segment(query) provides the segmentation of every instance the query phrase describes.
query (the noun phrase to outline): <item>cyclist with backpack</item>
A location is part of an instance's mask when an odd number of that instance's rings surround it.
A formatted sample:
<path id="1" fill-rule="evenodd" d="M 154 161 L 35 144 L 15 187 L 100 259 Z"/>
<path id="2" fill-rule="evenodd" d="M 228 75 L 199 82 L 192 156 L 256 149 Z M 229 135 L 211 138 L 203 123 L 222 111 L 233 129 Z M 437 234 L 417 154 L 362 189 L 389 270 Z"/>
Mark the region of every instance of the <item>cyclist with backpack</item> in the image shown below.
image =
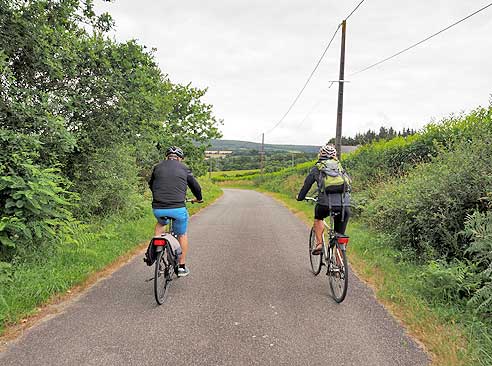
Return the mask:
<path id="1" fill-rule="evenodd" d="M 314 222 L 314 227 L 317 245 L 312 253 L 313 255 L 320 254 L 322 249 L 322 238 L 324 227 L 323 220 L 332 213 L 339 213 L 334 218 L 334 225 L 335 231 L 344 235 L 350 215 L 350 178 L 343 168 L 337 157 L 335 146 L 328 144 L 320 148 L 319 153 L 319 159 L 306 178 L 302 187 L 297 197 L 298 202 L 304 200 L 312 186 L 316 181 L 318 188 L 318 200 L 315 207 Z"/>
<path id="2" fill-rule="evenodd" d="M 154 215 L 158 221 L 155 226 L 154 235 L 159 238 L 163 233 L 164 227 L 168 222 L 162 218 L 166 217 L 174 219 L 173 229 L 183 250 L 179 260 L 178 276 L 183 277 L 189 275 L 189 270 L 185 264 L 186 256 L 188 249 L 187 227 L 188 223 L 188 213 L 185 205 L 187 186 L 196 198 L 195 202 L 203 202 L 202 197 L 201 188 L 199 184 L 188 167 L 182 163 L 184 156 L 183 150 L 175 145 L 166 150 L 166 159 L 154 166 L 149 184 L 153 197 L 152 206 Z"/>

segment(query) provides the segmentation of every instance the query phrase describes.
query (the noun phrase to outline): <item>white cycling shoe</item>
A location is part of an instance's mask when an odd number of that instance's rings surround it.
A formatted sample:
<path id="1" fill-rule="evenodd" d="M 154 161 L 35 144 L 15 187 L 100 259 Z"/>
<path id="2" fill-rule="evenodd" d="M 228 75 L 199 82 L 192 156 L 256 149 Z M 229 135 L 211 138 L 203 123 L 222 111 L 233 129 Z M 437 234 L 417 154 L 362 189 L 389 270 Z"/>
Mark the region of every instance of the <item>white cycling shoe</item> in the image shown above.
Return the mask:
<path id="1" fill-rule="evenodd" d="M 187 267 L 183 268 L 179 267 L 178 270 L 178 277 L 184 277 L 188 275 L 189 275 L 190 271 L 189 270 Z"/>

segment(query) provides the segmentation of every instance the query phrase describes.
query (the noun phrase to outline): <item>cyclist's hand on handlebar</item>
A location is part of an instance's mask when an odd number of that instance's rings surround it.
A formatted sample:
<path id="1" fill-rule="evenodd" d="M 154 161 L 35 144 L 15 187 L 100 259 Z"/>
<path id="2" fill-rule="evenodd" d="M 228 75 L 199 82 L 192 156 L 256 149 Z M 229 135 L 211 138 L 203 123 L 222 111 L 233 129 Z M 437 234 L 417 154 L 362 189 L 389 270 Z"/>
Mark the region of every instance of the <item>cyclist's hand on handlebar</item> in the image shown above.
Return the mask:
<path id="1" fill-rule="evenodd" d="M 186 198 L 186 202 L 189 202 L 193 204 L 196 203 L 201 203 L 205 202 L 203 200 L 199 200 L 195 198 L 191 199 L 192 198 L 188 198 L 187 200 Z"/>

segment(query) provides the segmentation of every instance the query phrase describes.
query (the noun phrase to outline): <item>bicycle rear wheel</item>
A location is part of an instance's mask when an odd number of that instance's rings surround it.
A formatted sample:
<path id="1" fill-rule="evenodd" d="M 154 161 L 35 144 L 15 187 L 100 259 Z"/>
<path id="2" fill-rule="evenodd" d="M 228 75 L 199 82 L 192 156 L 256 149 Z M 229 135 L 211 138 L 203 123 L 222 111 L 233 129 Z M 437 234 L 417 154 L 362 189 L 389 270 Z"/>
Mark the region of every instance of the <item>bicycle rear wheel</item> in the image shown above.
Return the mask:
<path id="1" fill-rule="evenodd" d="M 317 245 L 316 238 L 314 230 L 314 228 L 311 228 L 309 239 L 309 252 L 311 268 L 312 272 L 314 275 L 318 275 L 320 273 L 322 264 L 322 254 L 316 255 L 312 255 L 312 251 L 316 246 Z"/>
<path id="2" fill-rule="evenodd" d="M 348 265 L 346 255 L 346 251 L 341 249 L 339 245 L 335 244 L 334 246 L 330 248 L 330 256 L 328 266 L 328 273 L 329 281 L 333 299 L 338 303 L 340 303 L 345 299 L 347 291 L 348 285 Z"/>
<path id="3" fill-rule="evenodd" d="M 166 293 L 173 276 L 174 270 L 167 253 L 168 248 L 164 247 L 162 251 L 158 253 L 158 255 L 155 264 L 154 287 L 154 291 L 156 302 L 161 306 L 164 302 Z"/>

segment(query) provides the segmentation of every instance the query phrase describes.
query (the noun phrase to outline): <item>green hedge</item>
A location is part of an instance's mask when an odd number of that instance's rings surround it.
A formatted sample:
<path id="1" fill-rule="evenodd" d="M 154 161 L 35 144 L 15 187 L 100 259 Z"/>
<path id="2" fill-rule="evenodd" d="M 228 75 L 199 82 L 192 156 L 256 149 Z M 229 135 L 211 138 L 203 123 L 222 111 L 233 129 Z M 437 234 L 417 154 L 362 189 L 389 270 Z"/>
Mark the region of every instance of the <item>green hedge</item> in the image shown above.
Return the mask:
<path id="1" fill-rule="evenodd" d="M 431 162 L 419 165 L 404 177 L 384 185 L 380 185 L 377 197 L 368 204 L 363 217 L 372 225 L 378 229 L 394 236 L 396 245 L 403 249 L 409 249 L 426 258 L 462 258 L 464 253 L 462 232 L 466 216 L 476 210 L 485 210 L 486 201 L 492 197 L 492 144 L 492 131 L 489 126 L 488 121 L 476 130 L 476 136 L 454 143 L 454 149 L 440 152 Z"/>
<path id="2" fill-rule="evenodd" d="M 447 118 L 438 123 L 430 123 L 420 132 L 414 135 L 406 137 L 399 137 L 389 140 L 382 140 L 366 145 L 343 157 L 342 161 L 344 166 L 352 176 L 354 183 L 354 190 L 359 192 L 371 188 L 379 183 L 383 183 L 406 174 L 419 164 L 429 162 L 443 150 L 453 149 L 456 144 L 473 138 L 479 134 L 482 129 L 492 128 L 491 116 L 492 108 L 478 108 L 467 115 Z"/>

